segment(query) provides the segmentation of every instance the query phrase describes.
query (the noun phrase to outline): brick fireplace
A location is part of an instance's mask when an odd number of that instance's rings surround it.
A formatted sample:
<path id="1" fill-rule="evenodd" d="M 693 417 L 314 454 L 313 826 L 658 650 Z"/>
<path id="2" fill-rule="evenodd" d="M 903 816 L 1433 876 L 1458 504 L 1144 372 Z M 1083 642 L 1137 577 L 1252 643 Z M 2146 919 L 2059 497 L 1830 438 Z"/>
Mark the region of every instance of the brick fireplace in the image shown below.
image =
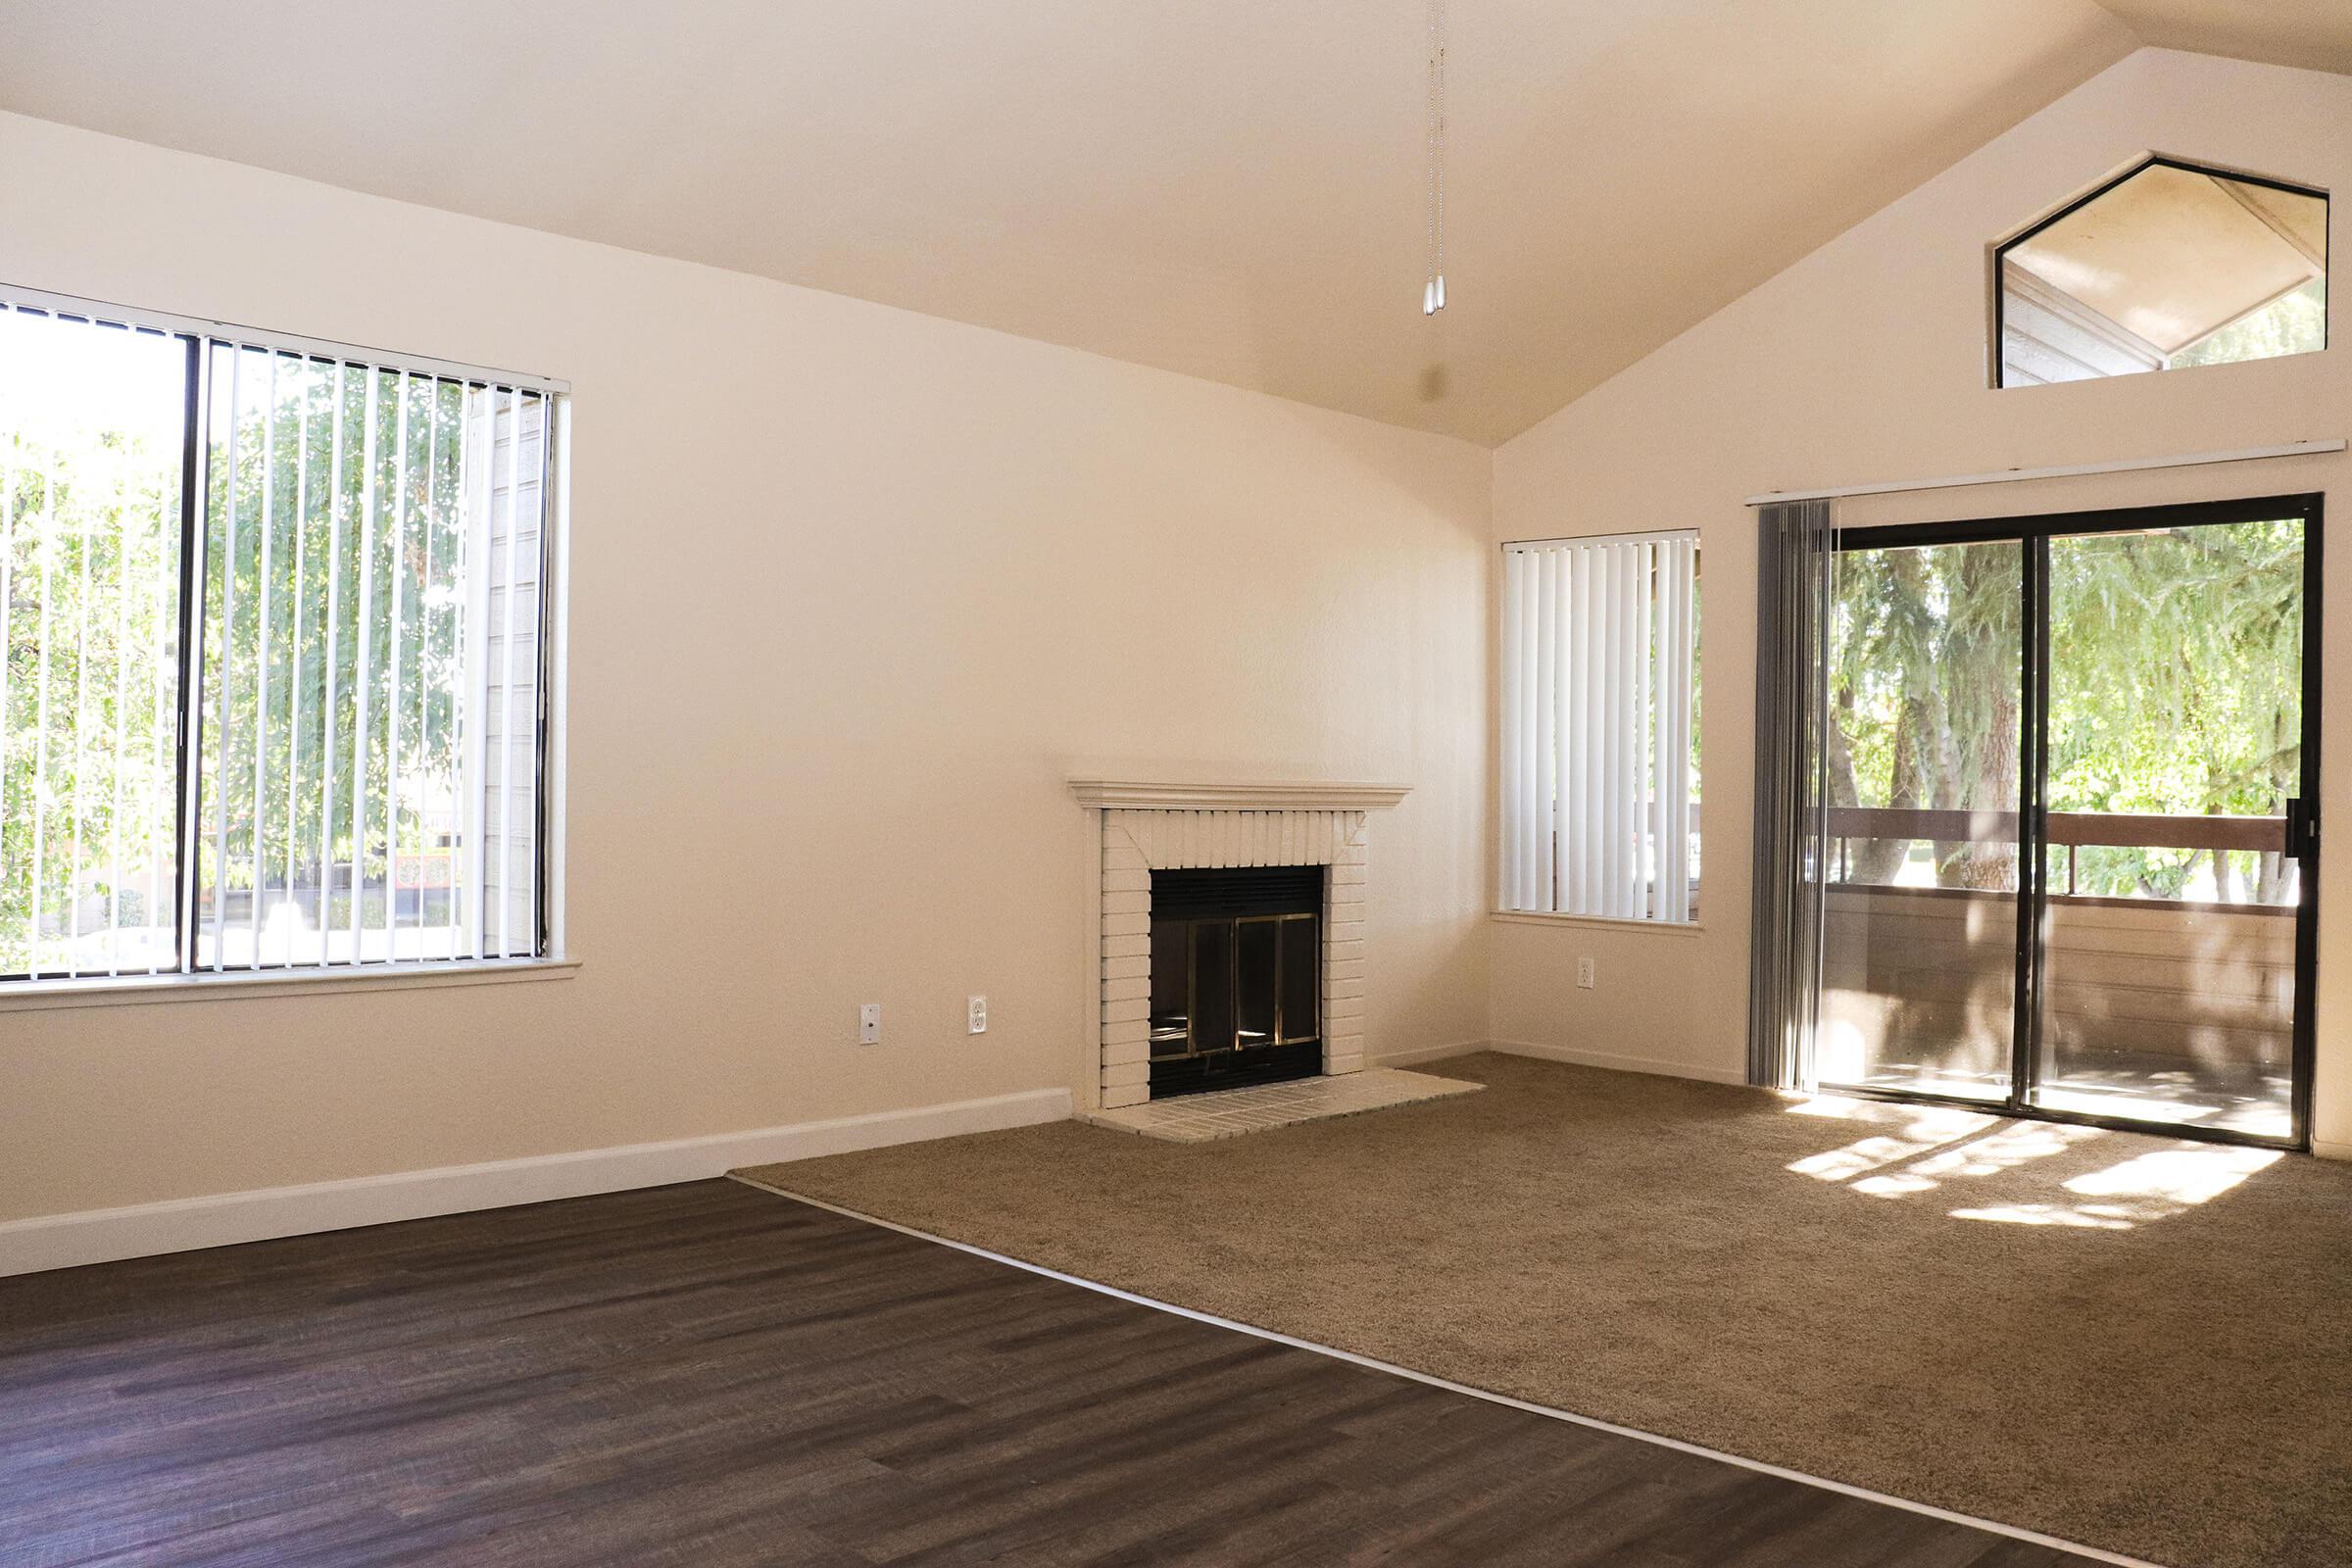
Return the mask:
<path id="1" fill-rule="evenodd" d="M 1099 1049 L 1097 1105 L 1105 1110 L 1141 1104 L 1152 1095 L 1152 892 L 1153 871 L 1282 866 L 1322 868 L 1320 1001 L 1321 1073 L 1335 1075 L 1360 1071 L 1364 1063 L 1365 903 L 1369 815 L 1401 800 L 1405 786 L 1338 783 L 1181 784 L 1075 778 L 1069 786 L 1089 814 L 1092 843 L 1099 847 L 1099 899 L 1094 947 Z"/>

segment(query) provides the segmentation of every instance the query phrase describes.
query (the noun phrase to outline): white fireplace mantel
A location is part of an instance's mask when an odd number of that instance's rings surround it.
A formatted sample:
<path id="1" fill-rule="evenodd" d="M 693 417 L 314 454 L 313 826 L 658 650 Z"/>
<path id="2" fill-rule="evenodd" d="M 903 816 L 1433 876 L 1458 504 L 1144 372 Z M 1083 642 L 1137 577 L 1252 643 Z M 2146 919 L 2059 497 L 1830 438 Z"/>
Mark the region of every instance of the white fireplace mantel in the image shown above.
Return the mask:
<path id="1" fill-rule="evenodd" d="M 1317 781 L 1208 783 L 1072 777 L 1067 784 L 1081 806 L 1102 809 L 1221 811 L 1358 811 L 1395 807 L 1410 790 L 1409 784 Z"/>

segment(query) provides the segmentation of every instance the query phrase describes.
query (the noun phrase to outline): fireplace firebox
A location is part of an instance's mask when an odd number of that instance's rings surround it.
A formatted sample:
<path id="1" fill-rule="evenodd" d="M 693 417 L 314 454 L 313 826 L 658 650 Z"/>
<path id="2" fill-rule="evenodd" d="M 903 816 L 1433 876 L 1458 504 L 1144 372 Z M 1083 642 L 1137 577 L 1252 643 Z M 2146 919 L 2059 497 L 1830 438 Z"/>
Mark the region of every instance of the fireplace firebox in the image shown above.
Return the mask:
<path id="1" fill-rule="evenodd" d="M 1150 1094 L 1153 1099 L 1317 1075 L 1323 1069 L 1319 1007 L 1322 973 L 1322 910 L 1325 867 L 1318 865 L 1154 870 L 1151 876 Z"/>

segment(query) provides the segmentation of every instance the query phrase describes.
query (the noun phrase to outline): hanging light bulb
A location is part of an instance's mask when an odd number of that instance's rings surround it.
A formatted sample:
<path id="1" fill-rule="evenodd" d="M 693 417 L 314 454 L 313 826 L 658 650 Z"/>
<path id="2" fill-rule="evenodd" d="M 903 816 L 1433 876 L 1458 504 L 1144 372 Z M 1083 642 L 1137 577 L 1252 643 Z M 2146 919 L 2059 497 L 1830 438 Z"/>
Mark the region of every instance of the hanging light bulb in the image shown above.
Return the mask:
<path id="1" fill-rule="evenodd" d="M 1445 308 L 1446 297 L 1444 270 L 1444 191 L 1446 124 L 1446 38 L 1444 0 L 1430 0 L 1427 74 L 1426 148 L 1428 161 L 1427 199 L 1427 242 L 1423 313 L 1431 317 Z"/>

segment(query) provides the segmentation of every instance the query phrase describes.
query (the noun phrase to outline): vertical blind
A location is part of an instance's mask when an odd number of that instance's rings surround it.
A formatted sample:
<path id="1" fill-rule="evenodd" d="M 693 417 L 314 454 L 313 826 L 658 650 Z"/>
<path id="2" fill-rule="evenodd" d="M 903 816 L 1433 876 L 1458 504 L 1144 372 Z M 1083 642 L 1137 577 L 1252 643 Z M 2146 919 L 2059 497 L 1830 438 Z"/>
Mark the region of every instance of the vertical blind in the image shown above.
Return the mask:
<path id="1" fill-rule="evenodd" d="M 136 326 L 0 298 L 0 977 L 47 978 L 533 956 L 545 952 L 545 567 L 555 403 L 551 387 L 175 327 Z"/>
<path id="2" fill-rule="evenodd" d="M 545 401 L 541 394 L 371 365 L 211 344 L 195 896 L 195 964 L 207 970 L 355 961 L 524 956 L 534 952 L 539 512 Z"/>
<path id="3" fill-rule="evenodd" d="M 1829 682 L 1838 549 L 1835 510 L 1830 500 L 1814 499 L 1760 506 L 1755 786 L 1754 873 L 1752 886 L 1749 1082 L 1785 1089 L 1811 1089 L 1820 1022 L 1826 913 Z"/>
<path id="4" fill-rule="evenodd" d="M 1683 531 L 1602 539 L 1506 545 L 1503 628 L 1501 907 L 1511 910 L 1678 921 L 1693 919 L 1696 869 L 1693 766 L 1698 605 L 1696 534 Z"/>

